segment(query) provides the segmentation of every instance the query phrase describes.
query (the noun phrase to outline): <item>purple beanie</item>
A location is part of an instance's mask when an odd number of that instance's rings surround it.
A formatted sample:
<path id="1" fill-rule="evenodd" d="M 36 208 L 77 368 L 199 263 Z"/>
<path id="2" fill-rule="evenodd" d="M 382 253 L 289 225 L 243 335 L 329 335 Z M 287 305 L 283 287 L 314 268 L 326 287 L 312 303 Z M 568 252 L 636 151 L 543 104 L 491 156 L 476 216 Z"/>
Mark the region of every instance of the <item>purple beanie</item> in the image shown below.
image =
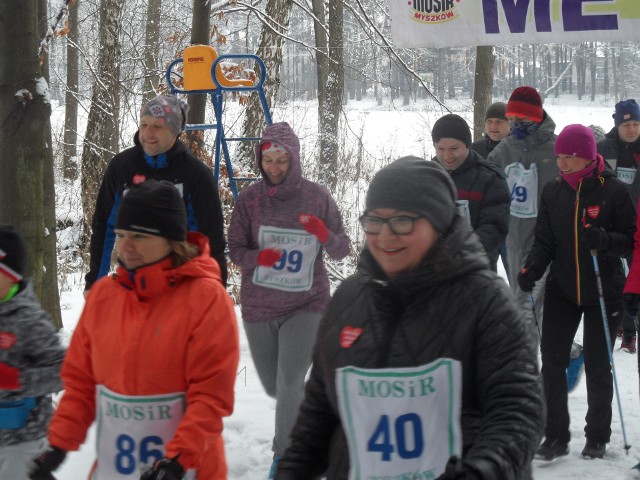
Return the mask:
<path id="1" fill-rule="evenodd" d="M 579 124 L 573 124 L 565 127 L 557 137 L 555 143 L 555 155 L 567 155 L 582 158 L 588 160 L 595 160 L 597 156 L 596 144 L 593 131 L 589 128 Z"/>

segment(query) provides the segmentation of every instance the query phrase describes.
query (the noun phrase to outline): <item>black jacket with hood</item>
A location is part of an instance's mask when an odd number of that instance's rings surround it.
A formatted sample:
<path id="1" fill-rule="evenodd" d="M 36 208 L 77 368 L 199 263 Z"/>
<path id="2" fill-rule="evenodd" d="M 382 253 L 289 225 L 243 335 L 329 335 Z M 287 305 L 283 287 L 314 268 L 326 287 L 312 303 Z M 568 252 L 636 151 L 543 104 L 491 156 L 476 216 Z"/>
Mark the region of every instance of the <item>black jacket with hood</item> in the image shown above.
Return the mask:
<path id="1" fill-rule="evenodd" d="M 180 192 L 185 204 L 188 218 L 188 227 L 190 231 L 198 231 L 208 237 L 212 256 L 220 266 L 223 284 L 226 284 L 227 274 L 223 217 L 219 195 L 211 169 L 191 153 L 185 144 L 178 139 L 170 150 L 162 154 L 151 157 L 144 152 L 136 132 L 134 139 L 135 145 L 115 155 L 108 165 L 98 193 L 92 227 L 90 250 L 90 268 L 85 277 L 86 290 L 90 289 L 95 281 L 109 272 L 115 239 L 114 227 L 123 193 L 131 186 L 147 179 L 164 180 L 173 183 Z"/>
<path id="2" fill-rule="evenodd" d="M 490 270 L 482 247 L 461 216 L 457 216 L 452 229 L 441 238 L 418 268 L 389 280 L 366 248 L 362 253 L 358 271 L 341 284 L 332 299 L 320 325 L 314 356 L 314 362 L 297 422 L 292 432 L 292 443 L 279 464 L 276 480 L 309 480 L 324 475 L 330 480 L 347 479 L 349 474 L 349 451 L 340 420 L 335 381 L 335 369 L 347 366 L 375 368 L 420 366 L 444 357 L 460 360 L 462 367 L 462 401 L 461 420 L 464 462 L 487 480 L 519 480 L 523 478 L 541 438 L 544 421 L 543 402 L 538 372 L 536 336 L 531 325 L 526 324 L 505 283 Z M 361 328 L 363 332 L 349 348 L 341 348 L 340 335 L 344 327 Z"/>

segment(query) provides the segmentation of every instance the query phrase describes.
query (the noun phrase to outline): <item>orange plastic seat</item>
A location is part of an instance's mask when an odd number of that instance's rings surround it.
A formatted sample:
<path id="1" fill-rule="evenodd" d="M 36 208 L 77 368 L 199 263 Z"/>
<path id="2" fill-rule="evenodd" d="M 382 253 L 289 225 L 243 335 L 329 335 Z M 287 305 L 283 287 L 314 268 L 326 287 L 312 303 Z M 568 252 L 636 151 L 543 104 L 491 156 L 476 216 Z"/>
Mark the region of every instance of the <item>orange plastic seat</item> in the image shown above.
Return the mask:
<path id="1" fill-rule="evenodd" d="M 185 48 L 183 56 L 184 91 L 201 90 L 214 90 L 217 88 L 211 77 L 211 66 L 218 56 L 217 52 L 211 45 L 193 45 Z M 216 69 L 216 79 L 222 87 L 230 87 L 253 86 L 253 81 L 246 79 L 228 79 L 224 74 L 219 64 Z"/>

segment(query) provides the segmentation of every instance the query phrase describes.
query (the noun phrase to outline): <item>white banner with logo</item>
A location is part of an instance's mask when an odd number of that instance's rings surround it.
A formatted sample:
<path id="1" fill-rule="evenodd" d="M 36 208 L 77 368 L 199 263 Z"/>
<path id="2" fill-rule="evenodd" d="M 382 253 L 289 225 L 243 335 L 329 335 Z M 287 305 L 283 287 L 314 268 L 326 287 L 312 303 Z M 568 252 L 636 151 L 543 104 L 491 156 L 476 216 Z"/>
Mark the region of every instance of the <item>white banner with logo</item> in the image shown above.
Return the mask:
<path id="1" fill-rule="evenodd" d="M 640 0 L 389 0 L 392 36 L 396 46 L 405 48 L 418 47 L 447 47 L 456 46 L 583 42 L 594 41 L 640 40 Z"/>

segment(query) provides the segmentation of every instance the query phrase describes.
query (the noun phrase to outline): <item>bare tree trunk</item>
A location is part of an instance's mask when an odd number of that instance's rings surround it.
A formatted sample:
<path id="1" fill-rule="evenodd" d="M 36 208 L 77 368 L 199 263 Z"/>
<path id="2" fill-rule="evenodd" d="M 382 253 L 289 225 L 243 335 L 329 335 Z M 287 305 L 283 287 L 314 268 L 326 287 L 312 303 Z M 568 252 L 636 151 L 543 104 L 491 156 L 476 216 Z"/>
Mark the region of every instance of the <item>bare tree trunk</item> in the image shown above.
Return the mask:
<path id="1" fill-rule="evenodd" d="M 84 142 L 82 157 L 82 201 L 84 216 L 84 245 L 89 246 L 90 228 L 95 207 L 95 194 L 99 189 L 106 166 L 118 149 L 118 116 L 119 104 L 120 48 L 119 34 L 121 26 L 121 15 L 124 5 L 124 0 L 101 0 L 100 17 L 100 47 L 97 66 L 95 73 L 97 77 L 94 81 L 92 96 Z"/>
<path id="2" fill-rule="evenodd" d="M 43 255 L 43 267 L 40 284 L 34 284 L 35 291 L 39 296 L 42 306 L 52 317 L 54 325 L 59 329 L 63 326 L 61 317 L 57 270 L 57 237 L 56 233 L 55 192 L 54 161 L 51 147 L 52 141 L 50 118 L 47 116 L 44 134 L 47 147 L 43 150 L 43 166 L 42 187 L 44 224 Z M 40 38 L 44 38 L 48 30 L 48 0 L 38 0 L 38 23 Z M 41 66 L 41 70 L 44 80 L 49 83 L 49 58 L 47 54 Z"/>
<path id="3" fill-rule="evenodd" d="M 492 102 L 493 68 L 495 61 L 495 55 L 492 46 L 478 46 L 476 49 L 476 60 L 474 84 L 474 99 L 473 103 L 474 109 L 474 140 L 481 138 L 484 131 L 484 114 Z"/>
<path id="4" fill-rule="evenodd" d="M 208 45 L 211 25 L 210 22 L 211 0 L 194 0 L 193 7 L 191 41 L 191 45 L 200 44 Z M 196 124 L 204 123 L 208 94 L 189 94 L 187 100 L 189 107 L 189 123 Z M 200 148 L 204 148 L 204 139 L 200 131 L 190 131 L 186 133 L 188 141 L 197 145 L 196 150 Z"/>
<path id="5" fill-rule="evenodd" d="M 288 29 L 292 4 L 292 0 L 268 0 L 266 7 L 264 21 L 269 25 L 263 25 L 258 48 L 256 54 L 263 60 L 266 70 L 266 78 L 263 86 L 269 109 L 274 105 L 280 84 L 281 66 L 282 66 L 284 37 Z M 243 125 L 243 137 L 260 137 L 266 125 L 266 120 L 257 94 L 252 94 L 249 98 Z M 240 158 L 248 165 L 252 164 L 253 152 L 253 145 L 245 141 L 238 150 Z"/>
<path id="6" fill-rule="evenodd" d="M 591 89 L 591 93 L 590 100 L 593 101 L 595 100 L 596 92 L 596 49 L 597 43 L 590 43 L 590 53 L 591 51 L 590 60 L 590 73 Z"/>
<path id="7" fill-rule="evenodd" d="M 162 0 L 148 0 L 145 36 L 145 43 L 143 52 L 144 66 L 145 69 L 144 78 L 143 103 L 146 103 L 155 97 L 157 84 L 160 79 L 158 73 L 159 67 L 158 58 L 160 30 L 160 14 L 162 6 Z"/>
<path id="8" fill-rule="evenodd" d="M 338 173 L 339 143 L 339 123 L 344 92 L 343 32 L 343 5 L 342 0 L 329 0 L 328 9 L 329 53 L 329 60 L 327 64 L 327 85 L 323 111 L 319 119 L 320 133 L 320 148 L 321 180 L 330 190 L 334 190 L 337 183 Z"/>
<path id="9" fill-rule="evenodd" d="M 75 4 L 69 7 L 69 25 L 70 31 L 67 37 L 67 44 L 66 48 L 67 60 L 67 66 L 65 104 L 64 136 L 63 143 L 64 143 L 62 164 L 63 176 L 66 180 L 72 181 L 76 179 L 78 174 L 77 149 L 78 82 L 79 75 L 78 54 L 77 44 L 79 36 L 78 25 L 78 12 L 80 0 L 76 0 Z"/>
<path id="10" fill-rule="evenodd" d="M 318 109 L 319 119 L 322 113 L 325 96 L 325 89 L 327 82 L 328 41 L 326 29 L 325 30 L 326 21 L 325 0 L 312 0 L 313 12 L 316 18 L 314 21 L 314 29 L 315 45 L 317 50 L 316 55 L 316 65 L 318 88 Z"/>
<path id="11" fill-rule="evenodd" d="M 23 0 L 18 2 L 0 2 L 0 18 L 3 26 L 0 30 L 0 150 L 2 154 L 0 161 L 0 222 L 14 225 L 21 233 L 26 241 L 28 253 L 28 266 L 27 277 L 31 277 L 35 285 L 42 285 L 46 232 L 44 208 L 43 177 L 45 159 L 52 154 L 47 139 L 50 134 L 50 117 L 51 111 L 46 83 L 42 75 L 38 60 L 39 35 L 38 31 L 38 0 Z"/>

